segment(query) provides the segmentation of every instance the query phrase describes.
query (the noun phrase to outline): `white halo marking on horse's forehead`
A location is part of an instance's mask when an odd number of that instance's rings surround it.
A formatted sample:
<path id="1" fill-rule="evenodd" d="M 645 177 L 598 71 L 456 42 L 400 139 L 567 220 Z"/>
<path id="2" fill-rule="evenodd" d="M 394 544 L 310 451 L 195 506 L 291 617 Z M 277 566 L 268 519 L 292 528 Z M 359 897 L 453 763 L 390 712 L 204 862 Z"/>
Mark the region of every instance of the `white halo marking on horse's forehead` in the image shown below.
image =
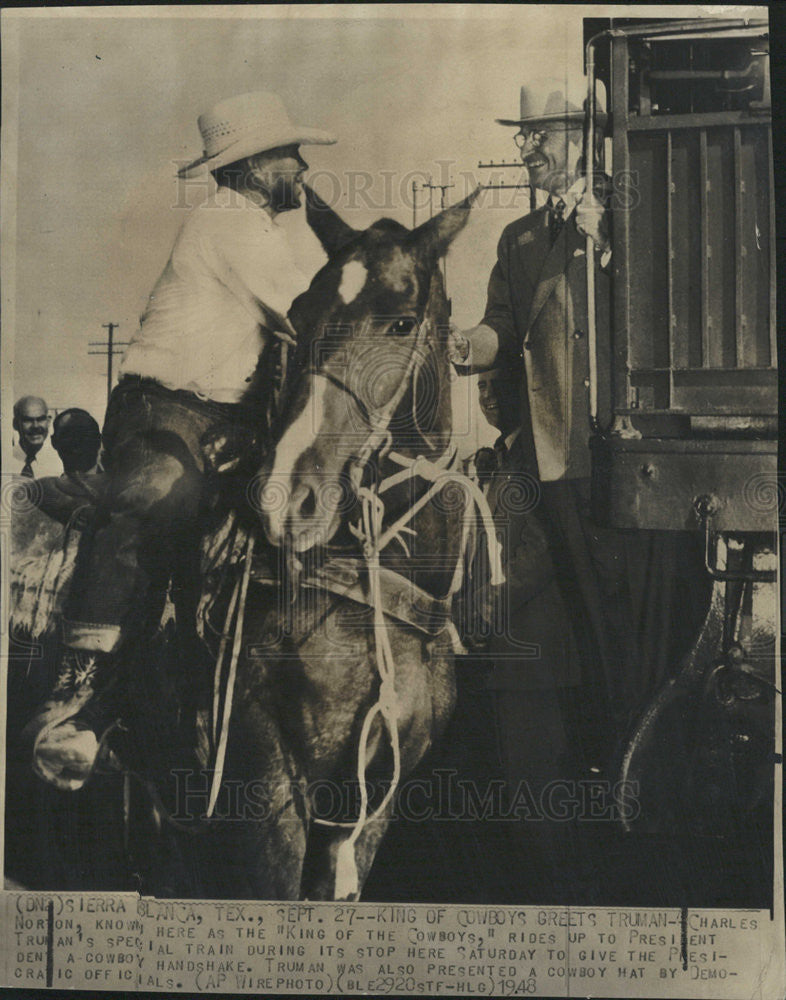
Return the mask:
<path id="1" fill-rule="evenodd" d="M 360 292 L 366 282 L 368 273 L 363 263 L 357 260 L 352 260 L 343 266 L 341 280 L 338 293 L 344 303 L 348 304 L 354 300 Z"/>

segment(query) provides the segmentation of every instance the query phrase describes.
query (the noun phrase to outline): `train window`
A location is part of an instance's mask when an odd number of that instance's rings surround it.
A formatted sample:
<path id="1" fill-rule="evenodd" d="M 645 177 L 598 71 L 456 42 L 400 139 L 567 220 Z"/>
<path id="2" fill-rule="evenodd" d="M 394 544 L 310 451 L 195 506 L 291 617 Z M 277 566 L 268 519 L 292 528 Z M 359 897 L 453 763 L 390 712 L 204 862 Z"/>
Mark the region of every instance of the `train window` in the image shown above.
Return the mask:
<path id="1" fill-rule="evenodd" d="M 694 40 L 652 39 L 631 44 L 629 64 L 630 111 L 641 116 L 696 114 L 717 112 L 769 110 L 768 51 L 766 38 L 723 38 Z"/>

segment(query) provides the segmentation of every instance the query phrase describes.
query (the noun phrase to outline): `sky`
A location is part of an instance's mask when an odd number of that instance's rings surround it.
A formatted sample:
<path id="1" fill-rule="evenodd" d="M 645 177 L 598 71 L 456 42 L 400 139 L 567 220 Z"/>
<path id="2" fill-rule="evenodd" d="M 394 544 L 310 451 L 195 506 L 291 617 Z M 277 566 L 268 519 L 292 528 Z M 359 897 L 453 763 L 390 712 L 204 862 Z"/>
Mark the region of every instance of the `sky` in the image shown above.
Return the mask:
<path id="1" fill-rule="evenodd" d="M 175 177 L 177 166 L 201 154 L 197 115 L 225 97 L 255 89 L 279 92 L 293 121 L 331 131 L 339 138 L 337 145 L 304 147 L 315 188 L 355 227 L 365 227 L 384 214 L 412 225 L 412 181 L 418 185 L 418 223 L 429 217 L 425 181 L 455 185 L 444 192 L 448 203 L 457 200 L 480 180 L 524 181 L 518 168 L 504 172 L 479 169 L 478 162 L 517 160 L 512 129 L 496 124 L 495 117 L 516 117 L 520 85 L 540 76 L 581 75 L 582 16 L 721 13 L 719 8 L 574 5 L 413 5 L 352 6 L 54 8 L 3 11 L 3 350 L 4 426 L 12 399 L 27 393 L 43 394 L 52 408 L 83 405 L 101 421 L 106 398 L 105 358 L 89 355 L 89 342 L 106 339 L 105 322 L 118 323 L 117 339 L 128 340 L 188 210 L 208 194 L 207 177 L 185 185 Z M 446 269 L 455 322 L 466 327 L 481 320 L 497 240 L 504 226 L 527 210 L 527 192 L 506 190 L 485 198 L 451 251 Z M 496 436 L 477 413 L 472 386 L 455 389 L 455 420 L 464 453 Z M 296 239 L 303 239 L 301 217 L 282 218 Z"/>

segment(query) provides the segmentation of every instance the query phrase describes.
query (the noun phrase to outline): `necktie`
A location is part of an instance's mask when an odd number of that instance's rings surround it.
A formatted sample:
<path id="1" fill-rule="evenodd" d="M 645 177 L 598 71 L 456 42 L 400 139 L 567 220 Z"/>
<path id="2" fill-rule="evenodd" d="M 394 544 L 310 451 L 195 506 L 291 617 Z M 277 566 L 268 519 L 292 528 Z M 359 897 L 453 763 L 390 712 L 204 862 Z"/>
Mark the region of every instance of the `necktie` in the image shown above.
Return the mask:
<path id="1" fill-rule="evenodd" d="M 500 437 L 494 444 L 494 449 L 496 456 L 498 470 L 502 469 L 505 463 L 506 456 L 508 451 L 505 439 L 504 437 Z"/>
<path id="2" fill-rule="evenodd" d="M 32 466 L 31 459 L 28 456 L 21 471 L 21 476 L 29 478 L 35 478 L 34 473 Z"/>
<path id="3" fill-rule="evenodd" d="M 549 219 L 550 235 L 552 245 L 555 243 L 564 225 L 565 220 L 564 216 L 566 205 L 563 199 L 560 198 L 554 202 L 550 199 L 549 203 L 550 215 Z"/>

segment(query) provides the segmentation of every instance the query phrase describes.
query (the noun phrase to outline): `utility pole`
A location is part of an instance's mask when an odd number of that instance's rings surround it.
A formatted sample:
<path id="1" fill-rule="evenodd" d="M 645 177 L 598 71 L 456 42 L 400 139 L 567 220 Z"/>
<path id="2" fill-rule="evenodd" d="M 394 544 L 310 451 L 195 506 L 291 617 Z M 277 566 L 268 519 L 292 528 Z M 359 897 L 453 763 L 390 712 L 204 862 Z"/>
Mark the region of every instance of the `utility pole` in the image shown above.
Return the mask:
<path id="1" fill-rule="evenodd" d="M 422 185 L 423 189 L 436 190 L 440 190 L 441 194 L 440 206 L 441 210 L 445 210 L 445 194 L 446 190 L 454 187 L 455 183 L 441 184 L 436 184 L 432 183 L 432 179 L 430 175 L 428 182 Z M 430 216 L 433 214 L 431 208 L 431 195 L 429 199 Z"/>
<path id="2" fill-rule="evenodd" d="M 128 342 L 118 341 L 114 341 L 114 331 L 119 327 L 118 323 L 110 322 L 102 325 L 102 328 L 108 329 L 108 336 L 106 341 L 89 343 L 89 347 L 103 348 L 98 350 L 92 350 L 88 351 L 88 355 L 97 355 L 106 356 L 107 360 L 107 406 L 110 398 L 113 385 L 113 357 L 123 353 L 123 348 L 128 345 Z"/>
<path id="3" fill-rule="evenodd" d="M 510 189 L 517 190 L 525 188 L 529 188 L 530 194 L 530 211 L 536 210 L 536 199 L 535 188 L 528 183 L 523 184 L 519 183 L 513 184 L 501 182 L 492 182 L 481 186 L 485 190 L 495 190 Z M 493 161 L 487 162 L 478 161 L 478 169 L 509 169 L 514 168 L 521 169 L 523 163 L 500 161 L 498 164 Z"/>
<path id="4" fill-rule="evenodd" d="M 446 204 L 446 190 L 455 187 L 455 183 L 437 184 L 433 184 L 431 174 L 428 180 L 422 187 L 429 190 L 429 218 L 433 216 L 431 191 L 436 190 L 440 190 L 440 210 L 444 211 Z M 442 258 L 443 279 L 447 293 L 447 254 Z M 449 310 L 452 310 L 451 301 L 448 299 Z"/>
<path id="5" fill-rule="evenodd" d="M 417 201 L 417 192 L 427 189 L 430 185 L 430 177 L 429 179 L 429 184 L 423 184 L 418 186 L 417 181 L 413 180 L 411 185 L 412 193 L 412 200 L 413 216 L 412 229 L 416 228 L 417 224 L 417 212 L 418 208 Z M 430 216 L 431 214 L 431 194 L 429 191 L 429 200 Z"/>

